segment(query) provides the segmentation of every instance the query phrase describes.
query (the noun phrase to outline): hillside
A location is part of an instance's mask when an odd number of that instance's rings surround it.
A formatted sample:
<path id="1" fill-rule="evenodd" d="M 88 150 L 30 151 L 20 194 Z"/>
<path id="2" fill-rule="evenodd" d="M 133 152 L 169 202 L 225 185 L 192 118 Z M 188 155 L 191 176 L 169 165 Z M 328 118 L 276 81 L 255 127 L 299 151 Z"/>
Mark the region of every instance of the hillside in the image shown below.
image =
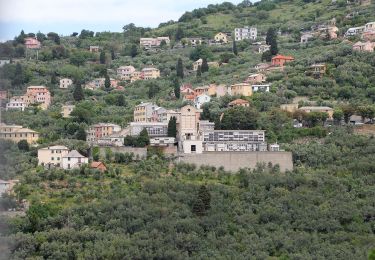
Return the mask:
<path id="1" fill-rule="evenodd" d="M 158 28 L 143 28 L 132 24 L 124 25 L 124 33 L 94 32 L 78 28 L 69 36 L 60 36 L 58 32 L 22 32 L 13 40 L 0 44 L 0 59 L 6 63 L 0 67 L 1 123 L 26 127 L 40 133 L 36 143 L 0 141 L 0 180 L 19 180 L 11 193 L 0 198 L 0 258 L 29 259 L 308 259 L 375 259 L 375 204 L 374 200 L 375 170 L 375 144 L 372 130 L 375 118 L 375 48 L 364 51 L 352 49 L 355 43 L 363 40 L 361 34 L 346 36 L 347 29 L 375 22 L 375 3 L 368 1 L 276 1 L 264 0 L 253 4 L 246 0 L 238 5 L 224 3 L 186 12 L 179 20 L 162 23 Z M 191 165 L 176 162 L 174 156 L 163 154 L 162 149 L 151 147 L 149 138 L 119 136 L 130 146 L 148 148 L 148 157 L 143 159 L 128 153 L 114 152 L 106 146 L 104 154 L 98 153 L 99 147 L 87 141 L 90 127 L 98 123 L 118 124 L 124 131 L 135 119 L 134 108 L 143 102 L 151 102 L 167 110 L 178 111 L 187 104 L 195 105 L 196 95 L 190 100 L 180 87 L 191 86 L 192 93 L 214 85 L 229 90 L 222 95 L 215 92 L 201 108 L 200 119 L 215 122 L 215 130 L 265 130 L 266 141 L 292 154 L 294 170 L 281 173 L 279 165 L 260 164 L 255 168 L 229 172 L 220 167 Z M 104 172 L 85 165 L 74 169 L 46 168 L 38 163 L 38 149 L 59 145 L 106 164 Z M 51 103 L 45 108 L 33 102 L 23 110 L 7 108 L 6 104 L 19 95 L 26 95 L 29 86 L 45 86 L 51 94 Z M 256 26 L 258 35 L 255 40 L 233 41 L 235 27 Z M 169 36 L 169 45 L 165 40 L 151 48 L 140 46 L 140 38 Z M 244 82 L 252 89 L 250 94 L 233 94 L 229 89 Z M 295 59 L 280 66 L 270 62 L 278 53 Z M 144 68 L 158 69 L 160 74 L 151 79 L 145 79 Z M 35 49 L 26 47 L 26 38 L 39 40 L 41 46 Z M 227 43 L 213 39 L 220 32 L 232 34 Z M 264 74 L 264 79 L 250 85 L 249 75 Z M 63 116 L 62 108 L 66 105 L 75 105 L 68 118 Z M 132 67 L 134 74 L 126 78 L 117 70 Z M 230 102 L 241 98 L 247 107 L 230 107 Z M 335 26 L 338 30 L 335 38 L 322 31 Z M 311 105 L 330 109 L 322 112 L 307 111 Z M 66 88 L 60 88 L 60 79 L 69 79 L 73 82 Z M 301 36 L 308 32 L 314 35 L 306 43 L 301 43 Z M 317 73 L 312 72 L 312 65 L 323 65 L 325 71 Z M 255 91 L 253 85 L 268 85 L 269 91 Z M 266 45 L 266 39 L 271 50 L 261 53 L 258 47 Z M 189 44 L 190 38 L 199 38 L 203 44 Z M 296 107 L 290 111 L 282 107 L 287 106 Z M 200 58 L 203 62 L 194 70 Z M 207 61 L 207 71 L 202 69 Z"/>

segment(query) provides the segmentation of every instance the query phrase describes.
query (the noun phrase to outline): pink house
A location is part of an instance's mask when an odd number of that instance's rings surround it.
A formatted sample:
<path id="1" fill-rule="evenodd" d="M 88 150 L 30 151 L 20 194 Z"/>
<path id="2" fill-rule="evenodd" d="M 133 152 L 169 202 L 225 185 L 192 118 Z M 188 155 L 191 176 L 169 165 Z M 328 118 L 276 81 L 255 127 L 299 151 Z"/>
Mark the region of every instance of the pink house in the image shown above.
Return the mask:
<path id="1" fill-rule="evenodd" d="M 31 49 L 39 49 L 41 46 L 41 44 L 36 38 L 28 37 L 24 39 L 25 43 L 24 43 L 26 48 Z"/>
<path id="2" fill-rule="evenodd" d="M 34 102 L 38 103 L 42 103 L 41 104 L 42 109 L 47 109 L 51 103 L 51 95 L 48 89 L 44 86 L 29 86 L 27 89 L 26 95 L 30 95 L 34 97 Z"/>
<path id="3" fill-rule="evenodd" d="M 365 42 L 361 42 L 359 41 L 353 45 L 353 51 L 368 52 L 374 52 L 375 44 L 375 42 L 368 42 L 370 41 Z"/>

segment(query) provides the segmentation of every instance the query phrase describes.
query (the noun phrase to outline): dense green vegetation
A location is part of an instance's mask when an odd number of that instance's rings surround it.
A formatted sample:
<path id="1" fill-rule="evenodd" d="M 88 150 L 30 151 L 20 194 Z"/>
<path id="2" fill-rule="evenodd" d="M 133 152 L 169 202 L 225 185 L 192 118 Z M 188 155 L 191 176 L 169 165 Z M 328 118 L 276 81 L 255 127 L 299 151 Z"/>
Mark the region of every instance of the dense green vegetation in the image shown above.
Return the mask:
<path id="1" fill-rule="evenodd" d="M 313 143 L 303 147 L 291 147 L 298 167 L 295 171 L 280 175 L 277 167 L 261 165 L 255 170 L 242 170 L 235 174 L 211 167 L 196 168 L 190 165 L 179 164 L 170 169 L 168 161 L 156 157 L 140 162 L 117 165 L 104 174 L 86 169 L 69 172 L 37 170 L 23 173 L 22 185 L 17 188 L 20 196 L 29 198 L 32 204 L 25 217 L 12 220 L 8 235 L 12 233 L 9 244 L 15 257 L 38 256 L 53 259 L 76 258 L 187 258 L 229 258 L 244 259 L 249 257 L 263 259 L 270 256 L 293 259 L 307 258 L 354 259 L 365 259 L 375 243 L 374 228 L 374 166 L 371 162 L 375 159 L 375 143 L 373 138 L 355 136 L 348 132 L 338 130 L 324 140 L 323 144 Z"/>
<path id="2" fill-rule="evenodd" d="M 14 194 L 0 199 L 0 209 L 14 208 L 17 201 L 27 200 L 31 205 L 24 216 L 9 218 L 0 215 L 0 252 L 9 253 L 6 257 L 40 259 L 79 259 L 83 258 L 116 259 L 179 259 L 183 258 L 206 259 L 374 259 L 375 231 L 375 138 L 354 134 L 354 128 L 347 125 L 351 115 L 358 114 L 363 120 L 373 118 L 375 113 L 375 53 L 352 52 L 352 43 L 360 39 L 356 36 L 344 41 L 341 37 L 348 27 L 359 26 L 375 20 L 375 4 L 363 6 L 354 1 L 262 1 L 254 4 L 246 0 L 236 6 L 230 3 L 215 5 L 185 13 L 177 22 L 165 22 L 155 29 L 138 27 L 133 24 L 125 25 L 122 33 L 94 32 L 86 30 L 62 37 L 52 32 L 35 34 L 43 46 L 36 61 L 36 52 L 24 48 L 23 39 L 34 34 L 22 32 L 12 41 L 0 43 L 0 58 L 11 58 L 14 62 L 0 67 L 0 88 L 14 95 L 24 93 L 28 85 L 47 85 L 53 96 L 52 106 L 44 112 L 34 106 L 24 111 L 7 111 L 2 114 L 4 122 L 23 125 L 41 133 L 40 147 L 59 143 L 88 156 L 88 146 L 85 142 L 85 129 L 92 123 L 110 122 L 125 126 L 132 120 L 133 108 L 142 101 L 152 101 L 168 109 L 176 109 L 186 104 L 180 96 L 179 85 L 233 84 L 244 81 L 257 64 L 277 53 L 295 56 L 295 61 L 287 65 L 284 71 L 267 74 L 267 79 L 271 84 L 271 93 L 257 93 L 250 97 L 218 96 L 203 106 L 202 119 L 213 121 L 218 129 L 265 129 L 268 142 L 278 142 L 282 148 L 293 153 L 294 171 L 280 174 L 278 165 L 258 165 L 257 169 L 244 169 L 234 174 L 214 167 L 197 168 L 193 165 L 173 164 L 157 150 L 150 151 L 148 159 L 140 162 L 134 155 L 106 152 L 104 157 L 94 148 L 92 158 L 105 162 L 109 170 L 102 172 L 85 167 L 70 171 L 58 169 L 46 170 L 37 165 L 37 147 L 0 141 L 0 179 L 20 179 Z M 212 38 L 218 31 L 231 32 L 236 26 L 255 25 L 261 37 L 273 46 L 269 54 L 260 55 L 251 41 L 211 46 L 204 44 L 195 48 L 186 42 L 186 37 Z M 161 79 L 122 83 L 124 90 L 111 89 L 109 79 L 114 78 L 118 67 L 131 64 L 138 70 L 151 65 L 161 69 Z M 296 96 L 306 96 L 310 101 L 300 101 L 300 106 L 315 104 L 334 107 L 334 120 L 328 127 L 326 113 L 288 113 L 280 110 L 280 104 L 291 103 Z M 316 26 L 329 23 L 333 17 L 339 30 L 339 39 L 333 40 L 315 38 L 305 45 L 299 43 L 300 33 Z M 149 51 L 139 48 L 139 37 L 166 36 L 171 38 L 171 47 L 163 43 L 160 49 Z M 139 137 L 126 137 L 125 142 L 132 146 L 143 147 L 149 144 L 148 132 L 144 131 Z M 328 71 L 322 77 L 316 78 L 307 73 L 310 64 L 325 63 Z M 83 89 L 84 84 L 97 77 L 105 78 L 105 88 L 94 91 Z M 58 80 L 61 76 L 74 79 L 74 86 L 66 90 L 58 89 Z M 68 102 L 76 105 L 71 118 L 62 118 L 60 108 Z M 247 99 L 251 107 L 227 108 L 228 103 L 237 98 Z M 176 137 L 176 120 L 170 120 L 167 136 Z M 197 72 L 192 71 L 192 63 L 201 57 L 204 62 Z M 89 53 L 89 45 L 101 45 L 100 53 Z M 293 119 L 304 123 L 304 128 L 293 128 Z M 208 65 L 213 60 L 225 65 L 215 68 Z M 181 39 L 183 47 L 174 48 Z M 345 16 L 350 13 L 356 13 L 352 19 Z"/>

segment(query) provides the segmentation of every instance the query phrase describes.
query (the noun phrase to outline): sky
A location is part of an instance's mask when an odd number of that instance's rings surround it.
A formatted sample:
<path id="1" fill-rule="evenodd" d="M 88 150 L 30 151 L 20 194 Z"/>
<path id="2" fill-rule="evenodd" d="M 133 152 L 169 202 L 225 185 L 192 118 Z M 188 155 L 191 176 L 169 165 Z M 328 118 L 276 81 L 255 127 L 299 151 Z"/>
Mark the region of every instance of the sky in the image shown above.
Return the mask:
<path id="1" fill-rule="evenodd" d="M 178 0 L 0 0 L 0 41 L 12 39 L 23 30 L 27 33 L 32 32 L 36 33 L 40 31 L 44 33 L 55 32 L 61 35 L 69 35 L 74 32 L 79 32 L 83 29 L 87 29 L 97 32 L 103 31 L 120 32 L 123 26 L 130 23 L 134 23 L 138 26 L 156 27 L 162 22 L 166 22 L 170 20 L 176 20 L 186 11 L 190 11 L 196 8 L 205 7 L 210 4 L 215 4 L 224 2 L 225 0 L 186 0 L 182 1 Z M 226 0 L 235 4 L 242 2 L 242 0 Z"/>

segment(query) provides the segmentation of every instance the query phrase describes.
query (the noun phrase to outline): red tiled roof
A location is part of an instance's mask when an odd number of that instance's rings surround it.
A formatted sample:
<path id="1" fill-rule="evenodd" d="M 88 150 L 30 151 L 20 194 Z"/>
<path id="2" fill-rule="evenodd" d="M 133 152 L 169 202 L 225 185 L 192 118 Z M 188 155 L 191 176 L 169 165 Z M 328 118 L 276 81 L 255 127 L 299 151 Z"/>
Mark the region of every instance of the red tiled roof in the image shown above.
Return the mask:
<path id="1" fill-rule="evenodd" d="M 278 54 L 279 55 L 274 56 L 272 59 L 272 60 L 277 59 L 292 60 L 294 60 L 294 57 L 290 56 L 286 56 Z"/>
<path id="2" fill-rule="evenodd" d="M 95 168 L 99 167 L 101 165 L 105 166 L 104 165 L 102 162 L 92 162 L 90 166 L 90 167 Z"/>

